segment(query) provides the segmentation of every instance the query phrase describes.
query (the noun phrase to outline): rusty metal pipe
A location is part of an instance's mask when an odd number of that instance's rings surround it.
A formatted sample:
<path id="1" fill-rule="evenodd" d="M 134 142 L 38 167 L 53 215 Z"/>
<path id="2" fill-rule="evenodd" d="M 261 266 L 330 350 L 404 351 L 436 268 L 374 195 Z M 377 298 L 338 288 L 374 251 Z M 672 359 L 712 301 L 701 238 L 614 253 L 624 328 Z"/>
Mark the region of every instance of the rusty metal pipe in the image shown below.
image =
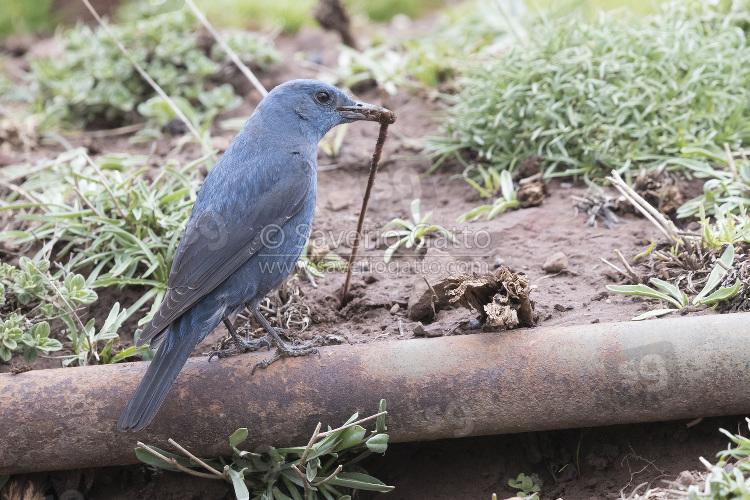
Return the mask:
<path id="1" fill-rule="evenodd" d="M 201 457 L 228 453 L 227 438 L 238 427 L 248 427 L 253 446 L 304 444 L 318 421 L 335 426 L 355 412 L 375 413 L 379 398 L 388 399 L 389 431 L 395 442 L 676 419 L 750 412 L 750 344 L 747 340 L 750 313 L 676 318 L 638 323 L 601 324 L 413 340 L 324 348 L 321 357 L 285 359 L 251 376 L 252 367 L 265 353 L 256 353 L 209 362 L 199 357 L 189 360 L 153 423 L 140 433 L 121 433 L 116 430 L 117 417 L 147 366 L 143 363 L 45 370 L 0 375 L 0 474 L 135 463 L 135 441 L 165 446 L 169 436 Z"/>

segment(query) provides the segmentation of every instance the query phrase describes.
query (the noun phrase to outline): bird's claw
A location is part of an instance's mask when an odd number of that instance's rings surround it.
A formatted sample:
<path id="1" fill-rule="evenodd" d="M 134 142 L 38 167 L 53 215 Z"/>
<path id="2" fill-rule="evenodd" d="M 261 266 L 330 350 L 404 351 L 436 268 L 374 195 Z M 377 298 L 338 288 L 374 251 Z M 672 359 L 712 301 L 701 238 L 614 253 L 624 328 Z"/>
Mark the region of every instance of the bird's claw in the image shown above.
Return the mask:
<path id="1" fill-rule="evenodd" d="M 323 340 L 322 336 L 317 336 L 309 341 L 304 343 L 291 345 L 284 343 L 278 345 L 276 351 L 269 357 L 257 363 L 256 363 L 252 371 L 253 374 L 257 368 L 266 368 L 273 363 L 278 360 L 285 357 L 293 357 L 304 356 L 312 354 L 316 354 L 320 356 L 320 350 L 316 347 L 321 344 Z"/>
<path id="2" fill-rule="evenodd" d="M 270 350 L 271 346 L 271 342 L 266 335 L 262 338 L 254 340 L 250 340 L 239 338 L 239 341 L 233 339 L 234 346 L 229 348 L 214 350 L 209 353 L 208 362 L 215 356 L 219 358 L 223 358 L 238 354 L 259 350 L 265 345 Z"/>

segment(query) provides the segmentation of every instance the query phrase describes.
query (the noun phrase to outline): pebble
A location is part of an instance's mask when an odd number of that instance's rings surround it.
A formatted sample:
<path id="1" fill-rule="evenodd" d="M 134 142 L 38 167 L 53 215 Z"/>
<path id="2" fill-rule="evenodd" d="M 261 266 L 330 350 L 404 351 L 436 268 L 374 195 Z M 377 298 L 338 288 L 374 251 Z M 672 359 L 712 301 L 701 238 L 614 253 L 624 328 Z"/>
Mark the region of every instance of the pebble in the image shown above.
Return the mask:
<path id="1" fill-rule="evenodd" d="M 556 252 L 547 258 L 543 265 L 543 270 L 547 273 L 557 273 L 567 269 L 568 265 L 568 259 L 566 255 L 562 252 Z"/>

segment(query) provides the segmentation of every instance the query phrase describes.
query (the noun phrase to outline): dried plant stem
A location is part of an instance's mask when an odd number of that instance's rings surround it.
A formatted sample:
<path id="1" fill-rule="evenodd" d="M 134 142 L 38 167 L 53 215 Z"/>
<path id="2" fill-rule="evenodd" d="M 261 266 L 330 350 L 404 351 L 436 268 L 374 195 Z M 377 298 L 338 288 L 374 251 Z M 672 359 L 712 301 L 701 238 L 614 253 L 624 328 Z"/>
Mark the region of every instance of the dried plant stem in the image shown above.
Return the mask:
<path id="1" fill-rule="evenodd" d="M 103 138 L 110 137 L 132 133 L 140 130 L 145 127 L 145 123 L 138 123 L 111 129 L 106 129 L 93 131 L 88 133 L 87 135 L 92 138 Z"/>
<path id="2" fill-rule="evenodd" d="M 314 432 L 306 447 L 306 448 L 301 457 L 300 462 L 302 464 L 306 463 L 307 457 L 312 446 L 318 438 L 320 429 L 322 424 L 319 421 Z"/>
<path id="3" fill-rule="evenodd" d="M 600 260 L 621 274 L 626 277 L 629 277 L 628 273 L 623 270 L 614 264 L 610 262 L 602 257 L 600 257 Z"/>
<path id="4" fill-rule="evenodd" d="M 20 187 L 12 183 L 7 181 L 4 179 L 0 178 L 0 185 L 1 185 L 17 193 L 31 202 L 37 204 L 42 204 L 42 202 L 38 200 L 32 195 Z M 4 206 L 6 203 L 4 200 L 3 202 Z"/>
<path id="5" fill-rule="evenodd" d="M 107 33 L 114 43 L 129 60 L 136 70 L 141 76 L 157 93 L 170 107 L 173 111 L 185 124 L 188 129 L 195 137 L 207 150 L 212 150 L 211 145 L 205 142 L 196 128 L 174 102 L 148 74 L 136 60 L 110 28 L 106 22 L 102 19 L 88 0 L 81 0 L 85 5 L 100 25 Z"/>
<path id="6" fill-rule="evenodd" d="M 619 261 L 621 262 L 630 278 L 637 284 L 641 283 L 641 280 L 634 270 L 627 261 L 619 249 L 615 249 L 614 251 L 617 256 Z"/>
<path id="7" fill-rule="evenodd" d="M 740 178 L 738 170 L 731 151 L 728 143 L 723 143 L 724 149 L 727 159 L 728 164 L 735 181 L 736 182 L 741 184 L 742 182 Z"/>
<path id="8" fill-rule="evenodd" d="M 192 0 L 184 0 L 193 13 L 219 44 L 226 52 L 234 63 L 260 94 L 264 97 L 269 93 L 247 66 L 243 63 L 237 55 L 229 46 L 221 36 L 209 22 L 202 12 L 195 4 Z"/>
<path id="9" fill-rule="evenodd" d="M 198 477 L 210 479 L 224 479 L 223 475 L 215 476 L 217 475 L 198 472 L 180 465 L 174 458 L 167 457 L 140 442 L 137 442 L 137 446 L 156 457 L 172 465 L 181 471 Z"/>
<path id="10" fill-rule="evenodd" d="M 351 254 L 349 258 L 347 269 L 347 273 L 342 295 L 342 303 L 345 304 L 349 301 L 349 291 L 351 283 L 352 270 L 360 243 L 362 230 L 367 209 L 383 148 L 388 132 L 388 123 L 383 119 L 380 124 L 380 129 L 374 153 L 372 159 L 367 185 L 360 212 Z"/>
<path id="11" fill-rule="evenodd" d="M 343 469 L 343 465 L 339 464 L 335 471 L 330 475 L 324 479 L 318 482 L 310 484 L 312 485 L 310 486 L 316 487 L 326 483 L 337 476 Z"/>
<path id="12" fill-rule="evenodd" d="M 613 170 L 611 176 L 605 179 L 610 181 L 619 192 L 637 209 L 650 221 L 670 240 L 677 239 L 677 230 L 672 223 L 668 220 L 636 192 L 625 182 L 617 172 Z"/>
<path id="13" fill-rule="evenodd" d="M 370 416 L 356 421 L 345 425 L 335 429 L 321 433 L 319 433 L 317 437 L 325 437 L 334 433 L 365 422 L 376 418 L 382 415 L 385 415 L 389 412 L 383 411 Z"/>
<path id="14" fill-rule="evenodd" d="M 220 478 L 224 478 L 224 474 L 209 466 L 202 460 L 194 455 L 176 442 L 172 438 L 168 438 L 168 442 L 187 456 Z"/>

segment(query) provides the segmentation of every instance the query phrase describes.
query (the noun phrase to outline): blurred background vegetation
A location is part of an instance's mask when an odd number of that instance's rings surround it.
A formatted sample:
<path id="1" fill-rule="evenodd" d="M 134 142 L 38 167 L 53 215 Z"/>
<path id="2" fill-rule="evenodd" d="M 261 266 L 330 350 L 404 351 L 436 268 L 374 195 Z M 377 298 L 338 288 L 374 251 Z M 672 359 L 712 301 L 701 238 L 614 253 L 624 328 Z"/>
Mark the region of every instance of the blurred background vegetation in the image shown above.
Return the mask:
<path id="1" fill-rule="evenodd" d="M 196 0 L 196 3 L 216 26 L 266 30 L 279 28 L 288 33 L 296 33 L 301 27 L 315 25 L 310 13 L 317 0 L 276 0 L 272 2 L 262 2 L 238 0 Z M 85 7 L 79 0 L 0 0 L 0 38 L 12 34 L 51 34 L 60 23 L 73 24 L 77 18 L 90 19 Z M 366 17 L 373 22 L 387 22 L 400 13 L 414 19 L 444 8 L 466 9 L 465 4 L 474 4 L 474 1 L 438 0 L 382 0 L 375 2 L 364 0 L 344 0 L 351 14 Z M 610 10 L 626 8 L 636 14 L 645 14 L 653 12 L 661 0 L 639 1 L 635 0 L 529 0 L 529 8 L 559 11 L 568 10 L 578 10 L 589 18 L 599 10 Z M 119 18 L 121 11 L 117 7 L 129 3 L 124 1 L 100 1 L 92 1 L 98 12 Z M 166 0 L 180 7 L 181 0 Z"/>

